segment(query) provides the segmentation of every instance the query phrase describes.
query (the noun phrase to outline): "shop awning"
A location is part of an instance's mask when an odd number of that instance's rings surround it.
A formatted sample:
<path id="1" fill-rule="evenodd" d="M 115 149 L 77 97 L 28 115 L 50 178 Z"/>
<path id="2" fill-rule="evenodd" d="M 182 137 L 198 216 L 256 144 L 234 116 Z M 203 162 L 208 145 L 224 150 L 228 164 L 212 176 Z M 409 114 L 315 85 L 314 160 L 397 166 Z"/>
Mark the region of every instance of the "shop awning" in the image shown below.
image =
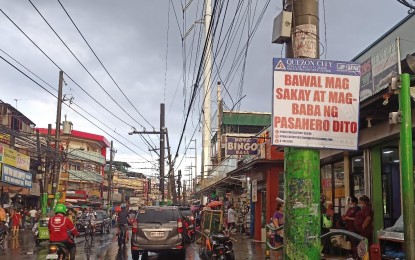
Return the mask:
<path id="1" fill-rule="evenodd" d="M 84 171 L 68 170 L 69 174 L 69 180 L 82 181 L 90 181 L 100 183 L 104 182 L 103 181 L 103 176 L 98 174 L 94 172 L 88 171 Z"/>

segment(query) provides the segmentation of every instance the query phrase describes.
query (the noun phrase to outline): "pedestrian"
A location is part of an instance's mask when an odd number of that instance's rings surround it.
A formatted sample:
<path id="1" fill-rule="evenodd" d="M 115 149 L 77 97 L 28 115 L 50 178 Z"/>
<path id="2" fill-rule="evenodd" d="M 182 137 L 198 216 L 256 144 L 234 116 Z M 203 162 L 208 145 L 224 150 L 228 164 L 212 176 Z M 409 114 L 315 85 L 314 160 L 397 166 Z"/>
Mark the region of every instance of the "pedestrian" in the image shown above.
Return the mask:
<path id="1" fill-rule="evenodd" d="M 275 228 L 278 228 L 284 225 L 284 201 L 280 199 L 277 199 L 276 211 L 273 215 L 272 222 Z M 282 245 L 283 245 L 283 230 L 280 230 L 275 232 L 274 237 L 274 247 L 278 247 Z M 275 253 L 275 259 L 283 259 L 283 257 L 282 250 L 276 250 Z"/>
<path id="2" fill-rule="evenodd" d="M 234 209 L 234 208 L 233 204 L 230 204 L 227 214 L 228 226 L 228 230 L 231 231 L 235 228 L 235 224 L 237 215 L 237 213 Z"/>
<path id="3" fill-rule="evenodd" d="M 373 223 L 372 224 L 373 218 L 373 211 L 371 207 L 371 203 L 369 198 L 365 195 L 364 195 L 359 198 L 359 203 L 361 206 L 361 210 L 356 213 L 354 221 L 354 227 L 357 233 L 364 237 L 368 238 L 369 247 L 372 243 Z"/>
<path id="4" fill-rule="evenodd" d="M 117 217 L 117 213 L 113 213 L 111 221 L 112 225 L 112 228 L 114 228 L 116 223 Z"/>
<path id="5" fill-rule="evenodd" d="M 327 220 L 326 216 L 327 210 L 325 203 L 326 203 L 326 198 L 325 194 L 321 193 L 320 197 L 320 201 L 321 215 L 322 215 L 321 220 L 321 233 L 322 235 L 328 233 L 329 231 L 329 227 L 327 227 Z"/>
<path id="6" fill-rule="evenodd" d="M 354 226 L 354 222 L 356 214 L 361 210 L 359 206 L 358 205 L 358 199 L 354 196 L 353 196 L 348 199 L 348 203 L 349 207 L 345 215 L 342 216 L 342 220 L 344 224 L 343 226 L 349 231 L 352 232 L 356 232 Z"/>
<path id="7" fill-rule="evenodd" d="M 12 233 L 13 237 L 14 237 L 19 234 L 20 226 L 22 222 L 22 217 L 19 211 L 17 210 L 16 210 L 12 212 L 12 217 L 11 215 L 12 221 Z"/>
<path id="8" fill-rule="evenodd" d="M 29 212 L 30 218 L 31 228 L 33 228 L 34 224 L 35 224 L 37 212 L 36 208 L 31 208 L 31 210 Z"/>

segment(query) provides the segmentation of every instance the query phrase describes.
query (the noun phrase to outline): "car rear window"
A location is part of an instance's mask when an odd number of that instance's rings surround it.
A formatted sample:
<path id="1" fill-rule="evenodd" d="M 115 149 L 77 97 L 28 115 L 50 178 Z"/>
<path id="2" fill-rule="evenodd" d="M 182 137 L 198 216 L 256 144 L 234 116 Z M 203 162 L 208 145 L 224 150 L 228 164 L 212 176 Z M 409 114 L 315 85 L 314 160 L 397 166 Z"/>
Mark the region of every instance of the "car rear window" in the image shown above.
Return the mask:
<path id="1" fill-rule="evenodd" d="M 179 218 L 178 211 L 174 209 L 168 208 L 170 209 L 158 208 L 152 208 L 148 209 L 140 209 L 137 213 L 137 221 L 140 223 L 150 223 L 154 222 L 167 223 L 171 221 L 177 221 Z"/>
<path id="2" fill-rule="evenodd" d="M 190 209 L 188 210 L 180 210 L 183 216 L 187 216 L 185 217 L 192 216 L 193 215 Z"/>
<path id="3" fill-rule="evenodd" d="M 97 219 L 101 220 L 104 219 L 105 212 L 103 212 L 97 211 L 96 214 Z"/>

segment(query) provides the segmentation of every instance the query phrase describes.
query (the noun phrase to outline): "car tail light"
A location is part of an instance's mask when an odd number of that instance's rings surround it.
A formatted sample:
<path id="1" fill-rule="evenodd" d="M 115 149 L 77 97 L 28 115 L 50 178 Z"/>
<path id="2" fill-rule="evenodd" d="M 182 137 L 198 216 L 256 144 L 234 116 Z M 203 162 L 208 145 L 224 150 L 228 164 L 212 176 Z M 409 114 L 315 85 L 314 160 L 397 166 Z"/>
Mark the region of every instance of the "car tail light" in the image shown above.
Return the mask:
<path id="1" fill-rule="evenodd" d="M 183 224 L 181 219 L 179 218 L 177 222 L 178 230 L 179 233 L 183 233 Z"/>
<path id="2" fill-rule="evenodd" d="M 49 253 L 52 254 L 56 254 L 58 250 L 58 247 L 56 245 L 53 245 L 49 246 Z"/>
<path id="3" fill-rule="evenodd" d="M 138 223 L 135 219 L 132 224 L 132 232 L 133 234 L 137 233 L 138 229 Z"/>

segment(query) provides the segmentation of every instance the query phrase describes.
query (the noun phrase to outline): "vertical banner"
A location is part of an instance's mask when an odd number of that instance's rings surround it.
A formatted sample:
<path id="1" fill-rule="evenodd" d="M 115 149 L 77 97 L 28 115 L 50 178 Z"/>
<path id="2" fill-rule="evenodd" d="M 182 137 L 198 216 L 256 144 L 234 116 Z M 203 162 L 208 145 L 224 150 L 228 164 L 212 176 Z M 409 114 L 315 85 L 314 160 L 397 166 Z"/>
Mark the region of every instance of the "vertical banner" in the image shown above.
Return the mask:
<path id="1" fill-rule="evenodd" d="M 255 179 L 256 180 L 252 180 L 252 202 L 257 202 L 257 180 Z"/>
<path id="2" fill-rule="evenodd" d="M 273 80 L 273 91 L 272 98 L 273 104 L 272 127 L 272 144 L 282 146 L 342 149 L 349 150 L 356 150 L 358 139 L 360 73 L 360 64 L 349 62 L 309 59 L 275 58 L 273 62 L 274 73 Z"/>

